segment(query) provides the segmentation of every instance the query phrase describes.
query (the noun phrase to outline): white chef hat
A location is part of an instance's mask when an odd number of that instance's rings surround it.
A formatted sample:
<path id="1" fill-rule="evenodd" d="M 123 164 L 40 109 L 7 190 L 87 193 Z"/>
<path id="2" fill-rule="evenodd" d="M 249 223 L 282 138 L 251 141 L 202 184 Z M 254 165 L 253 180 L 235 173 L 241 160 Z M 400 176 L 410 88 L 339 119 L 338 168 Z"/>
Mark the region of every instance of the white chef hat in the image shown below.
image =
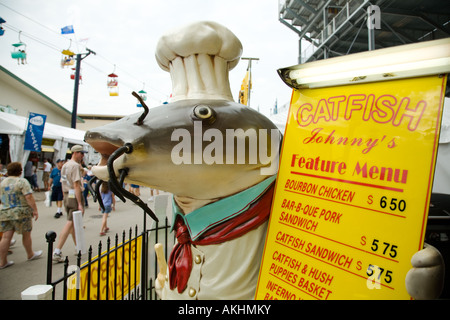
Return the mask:
<path id="1" fill-rule="evenodd" d="M 229 84 L 228 71 L 236 66 L 242 53 L 242 45 L 238 38 L 227 28 L 217 23 L 209 21 L 200 21 L 170 31 L 161 37 L 158 43 L 155 56 L 158 63 L 162 69 L 170 72 L 172 80 L 172 101 L 184 99 L 220 99 L 233 100 Z"/>

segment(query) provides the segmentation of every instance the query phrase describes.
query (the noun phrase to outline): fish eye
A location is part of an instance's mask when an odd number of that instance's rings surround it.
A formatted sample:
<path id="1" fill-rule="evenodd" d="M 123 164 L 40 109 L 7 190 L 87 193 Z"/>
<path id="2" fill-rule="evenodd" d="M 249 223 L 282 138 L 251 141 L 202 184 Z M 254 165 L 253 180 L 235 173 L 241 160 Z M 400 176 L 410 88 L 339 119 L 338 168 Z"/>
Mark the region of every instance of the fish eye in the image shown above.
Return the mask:
<path id="1" fill-rule="evenodd" d="M 193 112 L 193 117 L 194 119 L 198 119 L 203 121 L 205 120 L 209 123 L 211 123 L 215 121 L 215 114 L 214 110 L 210 107 L 205 105 L 199 105 L 195 106 L 192 112 Z"/>
<path id="2" fill-rule="evenodd" d="M 194 109 L 194 114 L 197 118 L 202 119 L 207 119 L 211 117 L 212 115 L 212 111 L 210 107 L 201 105 L 200 106 L 196 106 Z"/>

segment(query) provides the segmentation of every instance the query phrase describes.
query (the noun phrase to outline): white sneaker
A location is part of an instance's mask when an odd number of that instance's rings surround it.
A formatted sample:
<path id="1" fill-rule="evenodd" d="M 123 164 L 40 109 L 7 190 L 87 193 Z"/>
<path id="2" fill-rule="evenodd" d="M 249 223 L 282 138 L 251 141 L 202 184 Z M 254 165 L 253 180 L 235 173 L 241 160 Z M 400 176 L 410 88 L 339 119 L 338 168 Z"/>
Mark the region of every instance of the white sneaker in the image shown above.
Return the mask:
<path id="1" fill-rule="evenodd" d="M 64 262 L 65 259 L 64 258 L 62 254 L 62 252 L 58 253 L 60 254 L 56 253 L 53 253 L 52 260 L 59 263 Z"/>

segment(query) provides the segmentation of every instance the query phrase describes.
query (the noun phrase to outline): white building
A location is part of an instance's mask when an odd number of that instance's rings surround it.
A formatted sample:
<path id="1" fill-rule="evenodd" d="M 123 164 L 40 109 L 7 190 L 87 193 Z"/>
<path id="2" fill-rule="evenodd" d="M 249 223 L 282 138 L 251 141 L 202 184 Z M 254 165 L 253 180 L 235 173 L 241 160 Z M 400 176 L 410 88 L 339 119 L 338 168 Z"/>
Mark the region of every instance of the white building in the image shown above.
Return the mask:
<path id="1" fill-rule="evenodd" d="M 3 165 L 16 161 L 21 162 L 24 166 L 29 157 L 32 159 L 37 168 L 38 182 L 40 181 L 39 176 L 43 174 L 41 170 L 44 158 L 47 158 L 54 163 L 57 159 L 70 157 L 70 149 L 72 145 L 77 144 L 83 145 L 88 152 L 85 160 L 87 165 L 91 160 L 94 161 L 97 157 L 93 149 L 88 144 L 83 141 L 84 137 L 85 131 L 70 128 L 72 113 L 49 97 L 1 66 L 0 67 L 0 160 Z M 47 115 L 40 152 L 31 152 L 24 149 L 25 131 L 27 124 L 29 112 Z M 76 122 L 84 124 L 84 120 L 78 117 Z"/>

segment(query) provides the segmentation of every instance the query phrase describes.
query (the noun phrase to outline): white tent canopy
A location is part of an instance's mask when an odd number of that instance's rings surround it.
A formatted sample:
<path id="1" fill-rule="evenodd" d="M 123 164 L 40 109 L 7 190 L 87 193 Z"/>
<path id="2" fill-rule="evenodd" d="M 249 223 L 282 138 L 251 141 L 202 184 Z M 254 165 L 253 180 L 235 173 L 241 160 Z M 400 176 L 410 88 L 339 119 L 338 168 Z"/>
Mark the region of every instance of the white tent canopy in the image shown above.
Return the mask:
<path id="1" fill-rule="evenodd" d="M 85 162 L 87 163 L 93 158 L 94 152 L 92 148 L 84 140 L 85 131 L 79 130 L 57 125 L 52 123 L 46 122 L 44 127 L 43 138 L 51 139 L 55 140 L 53 147 L 54 149 L 54 161 L 59 158 L 65 158 L 69 143 L 82 145 L 88 152 Z M 11 161 L 20 161 L 24 167 L 29 155 L 29 151 L 23 149 L 25 137 L 25 131 L 28 119 L 25 117 L 8 113 L 0 112 L 0 134 L 8 134 L 10 142 L 10 151 Z"/>

